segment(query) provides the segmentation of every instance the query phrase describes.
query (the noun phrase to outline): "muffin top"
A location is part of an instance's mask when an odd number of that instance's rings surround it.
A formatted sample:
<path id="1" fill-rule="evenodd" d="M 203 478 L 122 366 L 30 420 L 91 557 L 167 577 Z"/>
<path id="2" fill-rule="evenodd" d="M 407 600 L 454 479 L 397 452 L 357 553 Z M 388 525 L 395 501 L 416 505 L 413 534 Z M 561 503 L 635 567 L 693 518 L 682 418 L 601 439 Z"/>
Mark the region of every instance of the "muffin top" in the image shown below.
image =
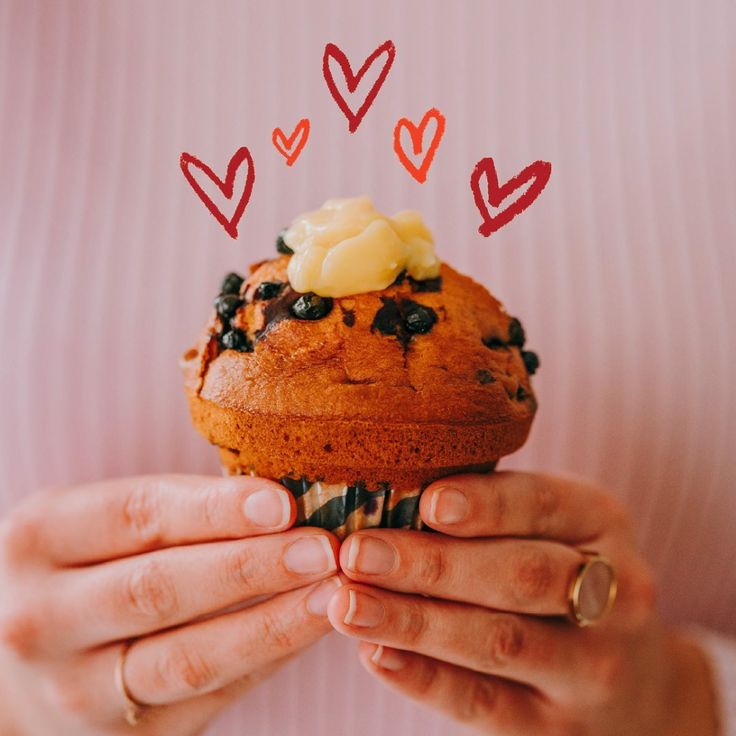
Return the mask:
<path id="1" fill-rule="evenodd" d="M 222 408 L 242 413 L 306 419 L 357 419 L 384 425 L 399 423 L 514 425 L 529 424 L 537 406 L 529 378 L 539 364 L 535 354 L 524 350 L 525 336 L 520 321 L 508 315 L 500 303 L 482 286 L 443 263 L 438 276 L 418 281 L 403 270 L 387 288 L 335 298 L 294 291 L 288 279 L 289 249 L 281 236 L 276 246 L 285 254 L 253 265 L 247 280 L 230 273 L 223 283 L 212 316 L 198 344 L 183 357 L 187 391 Z"/>

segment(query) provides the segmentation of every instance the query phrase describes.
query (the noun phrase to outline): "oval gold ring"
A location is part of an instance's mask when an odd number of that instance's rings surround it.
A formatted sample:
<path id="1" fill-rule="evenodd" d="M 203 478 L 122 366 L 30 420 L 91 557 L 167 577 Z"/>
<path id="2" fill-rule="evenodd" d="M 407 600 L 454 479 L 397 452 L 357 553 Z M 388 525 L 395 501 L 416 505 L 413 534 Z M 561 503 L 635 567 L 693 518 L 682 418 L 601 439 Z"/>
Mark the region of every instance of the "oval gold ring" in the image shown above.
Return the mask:
<path id="1" fill-rule="evenodd" d="M 115 668 L 114 676 L 115 686 L 125 703 L 124 716 L 126 723 L 131 726 L 137 726 L 140 722 L 142 714 L 149 707 L 138 701 L 133 697 L 128 688 L 125 679 L 124 670 L 128 654 L 133 643 L 133 639 L 123 645 L 118 656 Z"/>
<path id="2" fill-rule="evenodd" d="M 570 619 L 579 627 L 587 627 L 599 623 L 610 611 L 616 598 L 617 588 L 617 581 L 614 569 L 607 558 L 595 552 L 583 552 L 584 558 L 571 582 L 568 592 L 569 614 Z"/>

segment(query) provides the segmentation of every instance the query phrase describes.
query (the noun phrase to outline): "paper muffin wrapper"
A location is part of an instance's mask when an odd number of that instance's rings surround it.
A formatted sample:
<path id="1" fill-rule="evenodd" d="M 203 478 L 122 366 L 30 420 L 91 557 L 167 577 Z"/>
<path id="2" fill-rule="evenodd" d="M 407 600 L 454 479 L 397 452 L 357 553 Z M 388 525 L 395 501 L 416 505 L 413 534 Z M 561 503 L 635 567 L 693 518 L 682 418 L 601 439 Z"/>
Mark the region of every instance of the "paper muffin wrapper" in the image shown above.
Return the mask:
<path id="1" fill-rule="evenodd" d="M 361 529 L 378 527 L 420 530 L 426 528 L 419 515 L 419 501 L 423 489 L 409 490 L 395 490 L 387 483 L 381 483 L 377 489 L 369 490 L 363 482 L 330 484 L 319 481 L 311 481 L 306 478 L 281 477 L 275 480 L 287 488 L 295 498 L 297 510 L 296 526 L 313 526 L 326 529 L 334 533 L 339 539 L 343 539 L 353 532 Z M 233 471 L 223 466 L 223 473 L 229 475 Z"/>
<path id="2" fill-rule="evenodd" d="M 283 477 L 278 479 L 295 497 L 297 509 L 297 525 L 314 526 L 331 530 L 340 540 L 356 530 L 375 527 L 410 529 L 422 529 L 423 524 L 419 515 L 419 504 L 421 489 L 401 491 L 391 488 L 389 484 L 381 484 L 376 490 L 369 490 L 363 482 L 351 483 L 328 484 L 320 481 L 313 482 L 305 478 L 298 479 Z"/>

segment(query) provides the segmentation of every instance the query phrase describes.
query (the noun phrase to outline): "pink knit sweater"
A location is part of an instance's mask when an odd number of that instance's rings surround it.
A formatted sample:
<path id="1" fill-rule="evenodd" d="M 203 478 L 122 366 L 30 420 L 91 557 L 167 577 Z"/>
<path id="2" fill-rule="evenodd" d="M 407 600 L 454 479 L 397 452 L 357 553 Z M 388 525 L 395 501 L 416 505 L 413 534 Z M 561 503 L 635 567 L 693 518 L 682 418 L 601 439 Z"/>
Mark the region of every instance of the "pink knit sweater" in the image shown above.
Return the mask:
<path id="1" fill-rule="evenodd" d="M 736 6 L 727 0 L 623 2 L 364 2 L 143 2 L 5 0 L 0 8 L 0 513 L 39 487 L 147 471 L 218 472 L 215 454 L 190 427 L 176 362 L 202 324 L 222 274 L 272 254 L 275 234 L 295 214 L 334 196 L 372 195 L 381 210 L 419 209 L 434 231 L 440 255 L 490 287 L 523 322 L 543 365 L 535 381 L 541 405 L 531 441 L 504 466 L 577 472 L 609 486 L 631 507 L 642 545 L 659 578 L 663 615 L 674 624 L 706 626 L 720 689 L 725 734 L 736 735 L 736 653 L 726 637 L 736 635 L 736 453 L 735 331 L 736 299 Z M 343 736 L 453 734 L 459 728 L 380 687 L 357 664 L 352 643 L 332 634 L 245 698 L 210 729 L 216 736 L 317 736 L 336 724 Z M 471 169 L 483 156 L 493 156 L 503 180 L 537 158 L 553 162 L 551 183 L 531 208 L 487 240 L 476 233 L 480 221 L 468 185 Z M 234 243 L 194 196 L 177 165 L 181 151 L 194 152 L 219 172 L 240 145 L 249 145 L 256 166 L 256 187 Z M 325 43 L 335 41 L 357 63 L 388 37 L 397 47 L 395 66 L 358 131 L 353 135 L 323 84 L 320 64 Z M 416 121 L 432 106 L 447 116 L 447 130 L 425 184 L 417 184 L 398 163 L 391 146 L 394 122 L 405 115 Z M 291 129 L 302 116 L 311 118 L 311 138 L 293 168 L 271 146 L 272 128 Z"/>

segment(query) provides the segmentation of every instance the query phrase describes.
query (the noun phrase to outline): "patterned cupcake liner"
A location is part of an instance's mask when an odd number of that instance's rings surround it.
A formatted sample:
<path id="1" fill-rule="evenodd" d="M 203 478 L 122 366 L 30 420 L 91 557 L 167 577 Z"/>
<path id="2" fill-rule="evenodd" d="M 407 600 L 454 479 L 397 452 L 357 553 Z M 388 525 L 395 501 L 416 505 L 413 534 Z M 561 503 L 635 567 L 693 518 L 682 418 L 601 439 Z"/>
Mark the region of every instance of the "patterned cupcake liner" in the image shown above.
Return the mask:
<path id="1" fill-rule="evenodd" d="M 291 491 L 296 501 L 297 509 L 297 525 L 314 526 L 328 529 L 340 539 L 359 529 L 382 527 L 420 530 L 424 527 L 419 514 L 419 502 L 422 490 L 398 491 L 385 482 L 375 490 L 370 490 L 360 481 L 353 484 L 327 484 L 319 481 L 313 482 L 305 478 L 282 477 L 278 481 Z"/>

